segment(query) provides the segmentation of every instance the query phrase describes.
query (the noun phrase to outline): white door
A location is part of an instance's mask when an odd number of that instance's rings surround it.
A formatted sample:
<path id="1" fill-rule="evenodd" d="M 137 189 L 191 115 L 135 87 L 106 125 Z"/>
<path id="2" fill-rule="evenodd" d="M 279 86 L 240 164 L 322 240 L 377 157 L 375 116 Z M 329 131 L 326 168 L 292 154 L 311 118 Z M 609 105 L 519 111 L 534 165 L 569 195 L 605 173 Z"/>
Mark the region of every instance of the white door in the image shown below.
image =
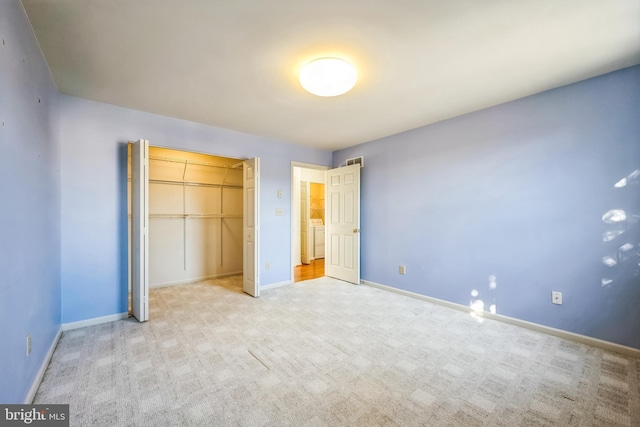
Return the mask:
<path id="1" fill-rule="evenodd" d="M 243 242 L 243 291 L 257 298 L 259 295 L 259 162 L 259 158 L 255 158 L 244 161 L 243 174 L 243 233 L 244 237 Z"/>
<path id="2" fill-rule="evenodd" d="M 301 247 L 301 264 L 309 264 L 311 256 L 310 251 L 309 219 L 310 218 L 309 181 L 301 181 L 300 186 L 300 217 L 301 219 L 300 223 Z"/>
<path id="3" fill-rule="evenodd" d="M 326 213 L 325 226 L 326 230 L 325 251 L 325 275 L 356 284 L 360 284 L 360 165 L 356 164 L 327 171 L 327 177 L 325 193 Z"/>
<path id="4" fill-rule="evenodd" d="M 133 316 L 141 322 L 148 321 L 148 288 L 149 284 L 148 277 L 148 145 L 148 140 L 140 140 L 133 143 L 132 150 L 132 263 L 132 308 Z"/>

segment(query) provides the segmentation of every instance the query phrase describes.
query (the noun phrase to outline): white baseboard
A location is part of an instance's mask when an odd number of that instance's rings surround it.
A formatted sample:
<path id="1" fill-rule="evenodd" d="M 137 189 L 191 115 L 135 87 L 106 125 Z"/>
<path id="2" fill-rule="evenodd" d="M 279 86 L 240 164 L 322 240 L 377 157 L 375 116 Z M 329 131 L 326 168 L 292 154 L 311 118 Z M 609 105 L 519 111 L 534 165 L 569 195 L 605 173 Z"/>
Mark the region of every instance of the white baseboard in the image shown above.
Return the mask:
<path id="1" fill-rule="evenodd" d="M 149 288 L 157 288 L 187 284 L 209 280 L 239 275 L 243 274 L 242 270 L 237 272 L 225 273 L 221 274 L 189 279 L 182 280 L 169 282 L 165 282 L 154 284 L 149 284 Z"/>
<path id="2" fill-rule="evenodd" d="M 269 290 L 281 287 L 286 286 L 293 284 L 293 282 L 291 281 L 281 281 L 283 282 L 279 282 L 273 283 L 268 285 L 260 286 L 260 290 Z"/>
<path id="3" fill-rule="evenodd" d="M 62 327 L 60 327 L 57 332 L 41 365 L 29 391 L 24 402 L 27 405 L 32 403 L 35 396 L 40 386 L 42 380 L 56 348 L 60 338 L 62 334 Z"/>
<path id="4" fill-rule="evenodd" d="M 80 321 L 62 324 L 62 332 L 81 328 L 115 321 L 127 319 L 129 316 L 128 312 L 119 313 L 111 315 L 88 319 Z"/>
<path id="5" fill-rule="evenodd" d="M 496 320 L 525 328 L 531 330 L 589 345 L 609 351 L 615 352 L 636 358 L 640 358 L 640 349 L 634 348 L 587 336 L 558 329 L 498 314 L 493 314 L 489 312 L 484 312 L 480 315 L 485 318 Z M 373 287 L 426 301 L 450 308 L 470 313 L 473 311 L 470 307 L 463 305 L 435 298 L 377 283 L 364 280 L 360 283 Z"/>
<path id="6" fill-rule="evenodd" d="M 31 404 L 40 386 L 42 380 L 56 348 L 63 332 L 84 327 L 125 319 L 129 318 L 128 313 L 120 313 L 118 314 L 112 315 L 89 319 L 86 320 L 62 324 L 58 330 L 41 365 L 23 404 Z"/>

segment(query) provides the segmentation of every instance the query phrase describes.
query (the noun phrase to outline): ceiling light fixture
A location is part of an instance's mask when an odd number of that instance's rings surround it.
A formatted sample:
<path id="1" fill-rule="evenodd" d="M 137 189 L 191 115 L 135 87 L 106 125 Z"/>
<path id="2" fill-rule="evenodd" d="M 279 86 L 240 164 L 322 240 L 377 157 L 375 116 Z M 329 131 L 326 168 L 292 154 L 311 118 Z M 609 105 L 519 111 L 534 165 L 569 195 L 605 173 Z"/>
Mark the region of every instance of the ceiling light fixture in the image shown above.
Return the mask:
<path id="1" fill-rule="evenodd" d="M 344 60 L 337 58 L 319 58 L 309 63 L 302 68 L 299 77 L 300 83 L 305 90 L 315 95 L 323 97 L 329 97 L 341 95 L 352 89 L 355 85 L 358 77 L 357 72 L 353 66 Z"/>

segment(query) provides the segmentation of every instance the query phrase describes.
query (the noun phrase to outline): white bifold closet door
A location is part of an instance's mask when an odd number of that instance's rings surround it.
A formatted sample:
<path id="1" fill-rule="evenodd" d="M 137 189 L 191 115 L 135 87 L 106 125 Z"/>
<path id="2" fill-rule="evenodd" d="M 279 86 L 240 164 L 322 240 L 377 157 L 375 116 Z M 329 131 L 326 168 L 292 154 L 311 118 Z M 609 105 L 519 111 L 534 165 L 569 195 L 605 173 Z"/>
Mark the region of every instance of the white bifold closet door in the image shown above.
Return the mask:
<path id="1" fill-rule="evenodd" d="M 253 158 L 245 161 L 243 169 L 243 232 L 244 236 L 243 251 L 243 289 L 246 293 L 255 297 L 259 296 L 260 287 L 259 272 L 259 245 L 260 239 L 259 218 L 260 212 L 259 205 L 260 183 L 260 163 L 259 158 Z"/>
<path id="2" fill-rule="evenodd" d="M 141 322 L 148 321 L 148 297 L 149 281 L 148 258 L 148 223 L 149 219 L 148 210 L 149 183 L 148 174 L 148 157 L 149 145 L 147 140 L 140 140 L 133 143 L 132 150 L 132 226 L 132 308 L 133 316 Z"/>

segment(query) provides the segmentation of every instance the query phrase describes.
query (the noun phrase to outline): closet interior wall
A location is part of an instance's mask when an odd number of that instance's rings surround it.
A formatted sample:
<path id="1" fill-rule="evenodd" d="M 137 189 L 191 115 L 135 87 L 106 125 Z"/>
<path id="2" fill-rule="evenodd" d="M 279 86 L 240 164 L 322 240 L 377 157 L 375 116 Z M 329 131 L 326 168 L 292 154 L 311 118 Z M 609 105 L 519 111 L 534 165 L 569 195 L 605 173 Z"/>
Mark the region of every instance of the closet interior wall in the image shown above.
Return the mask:
<path id="1" fill-rule="evenodd" d="M 154 147 L 149 148 L 149 287 L 173 285 L 238 274 L 242 274 L 242 236 L 243 232 L 242 209 L 242 164 L 240 160 Z"/>

